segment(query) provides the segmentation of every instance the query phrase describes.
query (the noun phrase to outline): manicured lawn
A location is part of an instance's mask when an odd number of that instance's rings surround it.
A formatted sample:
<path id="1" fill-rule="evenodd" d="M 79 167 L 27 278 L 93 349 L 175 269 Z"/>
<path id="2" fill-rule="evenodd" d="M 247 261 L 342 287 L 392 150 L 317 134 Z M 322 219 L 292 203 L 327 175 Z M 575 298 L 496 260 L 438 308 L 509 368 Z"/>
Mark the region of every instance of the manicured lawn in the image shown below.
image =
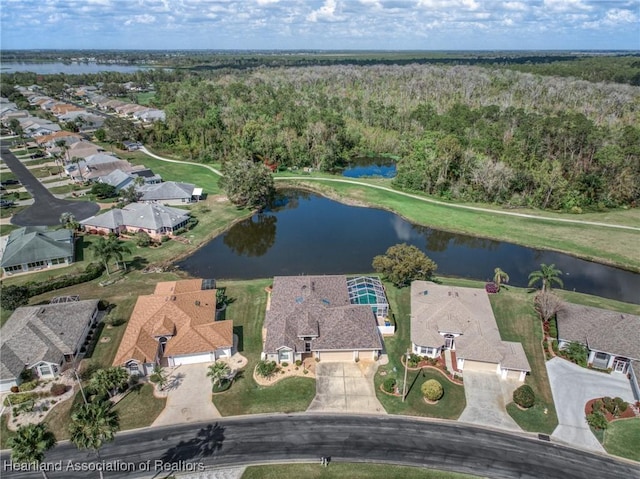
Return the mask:
<path id="1" fill-rule="evenodd" d="M 620 420 L 611 422 L 604 434 L 604 447 L 608 453 L 640 462 L 640 418 Z"/>
<path id="2" fill-rule="evenodd" d="M 13 207 L 5 208 L 0 208 L 0 218 L 8 218 L 17 213 L 27 208 L 27 206 L 11 206 Z M 4 199 L 16 200 L 10 196 L 5 196 Z"/>
<path id="3" fill-rule="evenodd" d="M 556 223 L 535 219 L 509 216 L 461 209 L 443 205 L 433 204 L 402 196 L 395 193 L 351 184 L 296 180 L 287 181 L 279 180 L 279 186 L 300 184 L 333 198 L 348 202 L 356 202 L 387 209 L 400 214 L 412 222 L 444 230 L 462 233 L 519 244 L 569 253 L 588 259 L 596 260 L 640 271 L 640 254 L 637 247 L 640 232 L 620 230 L 587 225 Z M 611 214 L 589 214 L 584 220 L 627 224 L 637 226 L 639 212 L 632 210 L 618 210 Z M 580 215 L 550 213 L 537 211 L 533 214 L 576 220 L 582 219 Z M 363 182 L 391 187 L 391 180 L 376 180 L 362 179 Z M 473 206 L 500 209 L 490 205 L 475 204 Z M 616 241 L 609 241 L 614 233 Z"/>
<path id="4" fill-rule="evenodd" d="M 156 93 L 155 91 L 150 91 L 152 92 L 142 92 L 137 94 L 137 102 L 138 104 L 147 106 L 149 105 L 151 100 L 155 97 Z"/>
<path id="5" fill-rule="evenodd" d="M 0 449 L 7 449 L 8 445 L 7 443 L 8 439 L 14 435 L 13 431 L 9 430 L 7 426 L 8 414 L 3 414 L 0 418 Z"/>
<path id="6" fill-rule="evenodd" d="M 404 374 L 404 368 L 401 362 L 401 357 L 410 346 L 410 288 L 399 289 L 386 282 L 385 287 L 396 324 L 396 332 L 394 336 L 385 338 L 385 348 L 389 358 L 389 364 L 379 368 L 375 378 L 375 384 L 377 397 L 387 412 L 393 414 L 399 414 L 450 419 L 457 419 L 466 406 L 466 401 L 463 387 L 452 383 L 445 378 L 440 372 L 425 368 L 421 371 L 408 371 L 407 386 L 408 394 L 405 402 L 399 397 L 391 396 L 380 391 L 380 386 L 387 377 L 395 377 L 401 391 Z M 429 379 L 436 379 L 442 384 L 444 391 L 444 396 L 436 405 L 425 404 L 420 388 L 422 383 Z"/>
<path id="7" fill-rule="evenodd" d="M 253 371 L 260 358 L 262 347 L 262 327 L 264 319 L 267 295 L 264 288 L 272 283 L 271 279 L 246 281 L 221 281 L 220 286 L 226 288 L 226 295 L 233 300 L 225 312 L 225 318 L 234 320 L 234 333 L 239 336 L 239 350 L 248 360 L 248 364 L 229 390 L 221 394 L 213 396 L 213 402 L 223 416 L 277 412 L 293 412 L 306 410 L 315 395 L 315 380 L 310 378 L 290 378 L 282 380 L 271 386 L 266 387 L 260 386 L 253 380 Z"/>
<path id="8" fill-rule="evenodd" d="M 13 231 L 21 227 L 18 226 L 10 224 L 9 224 L 7 225 L 0 225 L 0 236 L 8 235 L 9 234 Z"/>
<path id="9" fill-rule="evenodd" d="M 118 412 L 121 430 L 133 429 L 150 426 L 153 422 L 164 409 L 166 402 L 166 398 L 156 398 L 153 394 L 153 386 L 149 384 L 145 384 L 140 387 L 134 387 L 119 403 L 114 406 L 114 410 Z"/>
<path id="10" fill-rule="evenodd" d="M 533 389 L 536 395 L 536 405 L 527 411 L 522 411 L 513 405 L 506 409 L 524 431 L 547 433 L 552 433 L 558 423 L 550 385 L 545 365 L 545 356 L 541 345 L 542 339 L 542 331 L 540 319 L 533 308 L 533 294 L 528 293 L 526 289 L 514 288 L 502 288 L 498 294 L 489 295 L 502 340 L 521 342 L 531 368 L 531 373 L 527 376 L 526 381 Z"/>
<path id="11" fill-rule="evenodd" d="M 33 176 L 37 178 L 44 179 L 56 178 L 58 180 L 64 180 L 68 177 L 59 175 L 60 169 L 58 166 L 47 166 L 43 167 L 37 166 L 38 167 L 33 167 L 29 169 Z"/>
<path id="12" fill-rule="evenodd" d="M 318 464 L 284 464 L 247 467 L 241 479 L 269 479 L 292 478 L 323 479 L 340 479 L 344 478 L 355 479 L 389 479 L 393 478 L 412 479 L 463 479 L 479 477 L 464 474 L 420 468 L 378 464 L 348 463 L 331 462 L 328 467 L 321 466 L 318 460 Z"/>

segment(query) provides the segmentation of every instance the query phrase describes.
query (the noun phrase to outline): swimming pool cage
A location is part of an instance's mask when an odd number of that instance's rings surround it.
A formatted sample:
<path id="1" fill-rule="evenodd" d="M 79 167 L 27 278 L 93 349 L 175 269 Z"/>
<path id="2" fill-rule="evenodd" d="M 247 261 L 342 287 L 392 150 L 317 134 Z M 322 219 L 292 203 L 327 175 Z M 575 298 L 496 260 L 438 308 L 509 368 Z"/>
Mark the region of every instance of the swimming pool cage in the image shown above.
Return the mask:
<path id="1" fill-rule="evenodd" d="M 374 313 L 378 317 L 388 317 L 389 311 L 389 306 L 382 283 L 378 277 L 371 277 L 359 276 L 361 277 L 347 278 L 347 283 L 350 302 L 353 304 L 359 304 L 370 305 Z"/>

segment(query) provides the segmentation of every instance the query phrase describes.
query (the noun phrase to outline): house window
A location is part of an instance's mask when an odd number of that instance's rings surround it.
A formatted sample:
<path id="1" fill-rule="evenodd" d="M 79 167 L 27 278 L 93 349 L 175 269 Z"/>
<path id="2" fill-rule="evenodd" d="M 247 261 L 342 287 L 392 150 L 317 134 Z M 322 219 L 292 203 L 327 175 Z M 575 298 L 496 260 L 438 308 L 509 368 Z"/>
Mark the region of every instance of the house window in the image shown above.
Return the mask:
<path id="1" fill-rule="evenodd" d="M 38 368 L 41 376 L 48 376 L 52 374 L 51 369 L 48 365 L 42 365 Z"/>
<path id="2" fill-rule="evenodd" d="M 137 373 L 139 370 L 138 364 L 134 362 L 133 362 L 129 364 L 129 369 L 132 374 L 135 373 Z"/>
<path id="3" fill-rule="evenodd" d="M 608 355 L 606 353 L 602 352 L 596 352 L 595 357 L 595 359 L 600 360 L 604 360 L 608 359 Z"/>
<path id="4" fill-rule="evenodd" d="M 305 352 L 311 352 L 311 341 L 305 341 Z"/>

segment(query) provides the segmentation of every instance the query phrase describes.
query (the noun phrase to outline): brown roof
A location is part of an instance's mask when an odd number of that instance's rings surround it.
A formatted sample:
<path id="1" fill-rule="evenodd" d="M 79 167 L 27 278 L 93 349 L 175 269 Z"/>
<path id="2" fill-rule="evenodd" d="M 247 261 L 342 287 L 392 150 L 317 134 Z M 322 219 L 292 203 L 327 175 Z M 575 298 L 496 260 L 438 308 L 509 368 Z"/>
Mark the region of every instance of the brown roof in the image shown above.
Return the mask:
<path id="1" fill-rule="evenodd" d="M 530 371 L 529 364 L 521 344 L 502 341 L 488 296 L 484 289 L 445 286 L 425 281 L 414 281 L 411 286 L 411 340 L 414 344 L 425 347 L 442 347 L 445 341 L 444 334 L 458 334 L 455 340 L 456 354 L 459 358 L 485 362 L 498 363 L 504 368 Z"/>
<path id="2" fill-rule="evenodd" d="M 233 346 L 233 321 L 215 321 L 216 290 L 202 290 L 202 279 L 158 283 L 154 294 L 139 297 L 114 360 L 113 365 L 122 365 L 132 358 L 142 362 L 154 362 L 159 347 L 157 338 L 161 336 L 171 336 L 167 342 L 164 355 L 173 356 L 213 351 L 220 348 Z"/>
<path id="3" fill-rule="evenodd" d="M 591 349 L 640 360 L 640 316 L 587 306 L 565 303 L 563 307 L 557 314 L 558 339 L 577 342 L 587 345 Z"/>
<path id="4" fill-rule="evenodd" d="M 37 138 L 36 139 L 36 143 L 41 144 L 46 143 L 53 140 L 64 137 L 72 137 L 83 138 L 78 133 L 62 130 L 47 135 L 43 135 Z"/>
<path id="5" fill-rule="evenodd" d="M 270 307 L 266 314 L 265 321 L 266 336 L 264 348 L 266 352 L 273 353 L 284 346 L 295 351 L 304 351 L 304 337 L 311 338 L 311 351 L 332 350 L 377 350 L 383 348 L 373 311 L 369 305 L 352 305 L 349 300 L 346 276 L 291 276 L 274 278 Z"/>

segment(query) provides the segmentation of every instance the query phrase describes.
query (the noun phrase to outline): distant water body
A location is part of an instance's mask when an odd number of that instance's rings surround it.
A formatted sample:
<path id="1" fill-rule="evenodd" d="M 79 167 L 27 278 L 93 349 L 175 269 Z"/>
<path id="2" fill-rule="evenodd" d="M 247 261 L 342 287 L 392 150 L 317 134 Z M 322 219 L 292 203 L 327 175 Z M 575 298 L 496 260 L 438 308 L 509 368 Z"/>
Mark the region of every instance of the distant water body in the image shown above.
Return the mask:
<path id="1" fill-rule="evenodd" d="M 38 74 L 56 74 L 61 73 L 73 75 L 74 74 L 93 74 L 103 72 L 133 73 L 151 67 L 138 65 L 112 64 L 107 64 L 91 62 L 81 63 L 44 62 L 5 62 L 0 67 L 0 73 L 32 72 Z"/>

